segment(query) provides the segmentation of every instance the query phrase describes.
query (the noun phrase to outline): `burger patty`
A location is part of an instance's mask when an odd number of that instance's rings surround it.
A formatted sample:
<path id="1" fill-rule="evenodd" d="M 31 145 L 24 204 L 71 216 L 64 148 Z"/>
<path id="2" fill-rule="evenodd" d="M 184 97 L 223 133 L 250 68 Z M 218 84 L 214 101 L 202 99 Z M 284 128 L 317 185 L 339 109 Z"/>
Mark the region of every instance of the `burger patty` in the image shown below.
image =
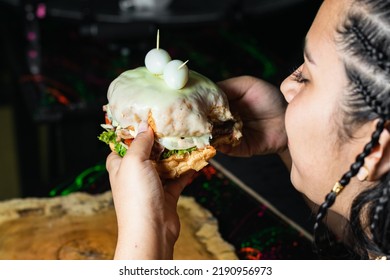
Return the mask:
<path id="1" fill-rule="evenodd" d="M 223 137 L 234 134 L 233 133 L 234 128 L 235 124 L 235 121 L 231 120 L 224 122 L 218 122 L 213 124 L 212 133 L 212 139 L 222 137 Z"/>

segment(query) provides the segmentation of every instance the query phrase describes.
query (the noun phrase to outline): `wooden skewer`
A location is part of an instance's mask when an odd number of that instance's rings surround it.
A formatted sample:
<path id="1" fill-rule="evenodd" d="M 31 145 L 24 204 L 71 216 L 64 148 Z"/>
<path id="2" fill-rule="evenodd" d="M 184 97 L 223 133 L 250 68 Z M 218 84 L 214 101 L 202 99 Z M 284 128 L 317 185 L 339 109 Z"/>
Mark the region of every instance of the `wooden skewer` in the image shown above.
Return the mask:
<path id="1" fill-rule="evenodd" d="M 179 66 L 177 70 L 181 69 L 184 65 L 188 63 L 189 60 L 186 61 L 182 64 Z"/>
<path id="2" fill-rule="evenodd" d="M 157 31 L 157 38 L 156 41 L 157 39 L 156 45 L 157 51 L 159 48 L 159 28 Z"/>

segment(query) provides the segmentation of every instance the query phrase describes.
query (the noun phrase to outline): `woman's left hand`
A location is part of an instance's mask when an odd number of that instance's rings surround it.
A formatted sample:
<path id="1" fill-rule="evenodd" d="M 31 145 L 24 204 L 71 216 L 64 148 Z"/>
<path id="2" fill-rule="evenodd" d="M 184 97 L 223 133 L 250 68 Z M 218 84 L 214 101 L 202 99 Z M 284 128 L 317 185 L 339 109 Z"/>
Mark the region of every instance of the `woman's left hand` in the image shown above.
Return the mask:
<path id="1" fill-rule="evenodd" d="M 189 171 L 178 179 L 169 181 L 163 185 L 153 164 L 149 159 L 154 140 L 153 131 L 144 123 L 140 123 L 139 132 L 123 158 L 112 152 L 107 159 L 106 166 L 108 170 L 118 224 L 118 239 L 115 254 L 115 259 L 172 259 L 174 245 L 179 235 L 180 225 L 176 209 L 180 194 L 194 173 Z"/>

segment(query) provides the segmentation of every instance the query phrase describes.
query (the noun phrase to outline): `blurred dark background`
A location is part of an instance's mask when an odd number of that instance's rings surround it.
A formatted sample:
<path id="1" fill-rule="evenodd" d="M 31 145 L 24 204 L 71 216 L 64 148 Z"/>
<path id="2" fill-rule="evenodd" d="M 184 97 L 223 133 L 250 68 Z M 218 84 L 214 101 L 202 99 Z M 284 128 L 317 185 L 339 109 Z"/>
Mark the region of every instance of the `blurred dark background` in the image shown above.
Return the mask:
<path id="1" fill-rule="evenodd" d="M 160 46 L 168 51 L 172 57 L 184 60 L 189 59 L 189 68 L 199 72 L 216 81 L 239 75 L 253 75 L 278 84 L 297 66 L 302 62 L 302 42 L 321 2 L 317 0 L 184 0 L 160 1 L 146 0 L 140 1 L 66 0 L 30 1 L 0 0 L 0 119 L 2 130 L 0 144 L 0 200 L 15 197 L 48 196 L 50 191 L 99 163 L 103 163 L 109 152 L 107 146 L 96 139 L 102 130 L 100 124 L 104 122 L 102 107 L 106 102 L 106 92 L 110 81 L 125 70 L 143 65 L 145 55 L 156 44 L 156 30 L 160 29 Z M 237 177 L 270 202 L 284 214 L 311 231 L 310 213 L 300 196 L 291 185 L 288 172 L 276 156 L 261 156 L 248 159 L 233 158 L 218 154 L 215 159 Z"/>

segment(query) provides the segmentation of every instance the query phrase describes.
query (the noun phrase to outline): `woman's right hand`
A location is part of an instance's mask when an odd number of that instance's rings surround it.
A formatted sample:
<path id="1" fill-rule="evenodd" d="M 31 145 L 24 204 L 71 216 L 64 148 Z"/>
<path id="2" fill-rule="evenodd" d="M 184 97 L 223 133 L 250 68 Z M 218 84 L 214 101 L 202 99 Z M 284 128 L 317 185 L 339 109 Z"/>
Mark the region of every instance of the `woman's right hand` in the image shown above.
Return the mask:
<path id="1" fill-rule="evenodd" d="M 238 115 L 243 122 L 243 138 L 240 144 L 235 147 L 224 146 L 220 148 L 220 151 L 228 155 L 246 157 L 257 155 L 274 153 L 283 154 L 287 149 L 287 137 L 285 129 L 284 121 L 286 106 L 287 105 L 281 92 L 274 86 L 262 80 L 249 76 L 242 76 L 225 80 L 218 83 L 219 86 L 227 95 L 232 113 Z"/>

